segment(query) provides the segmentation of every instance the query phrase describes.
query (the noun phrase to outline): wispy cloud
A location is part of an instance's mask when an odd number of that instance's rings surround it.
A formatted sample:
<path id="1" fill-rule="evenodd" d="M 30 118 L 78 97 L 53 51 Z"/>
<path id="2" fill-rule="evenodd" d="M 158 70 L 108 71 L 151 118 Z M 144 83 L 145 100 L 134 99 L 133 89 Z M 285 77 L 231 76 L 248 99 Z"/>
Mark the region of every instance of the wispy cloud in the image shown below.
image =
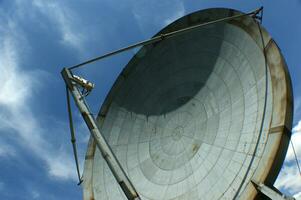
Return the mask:
<path id="1" fill-rule="evenodd" d="M 132 4 L 133 5 L 132 10 L 134 16 L 142 32 L 143 32 L 147 35 L 152 32 L 149 29 L 149 27 L 156 28 L 162 28 L 168 24 L 181 17 L 185 14 L 185 8 L 183 2 L 178 0 L 174 1 L 147 1 L 143 0 L 145 1 L 139 1 Z M 151 9 L 154 12 L 150 12 Z"/>
<path id="2" fill-rule="evenodd" d="M 0 158 L 3 157 L 11 157 L 15 156 L 16 153 L 13 147 L 12 146 L 7 144 L 0 141 Z"/>
<path id="3" fill-rule="evenodd" d="M 301 186 L 301 176 L 299 172 L 297 164 L 295 160 L 295 157 L 291 143 L 290 143 L 285 160 L 284 164 L 278 177 L 274 185 L 279 189 L 285 193 L 290 193 L 288 194 L 300 196 Z M 301 119 L 293 129 L 293 133 L 291 137 L 294 146 L 296 151 L 296 155 L 299 156 L 301 155 Z M 300 164 L 301 159 L 300 157 L 297 157 L 297 158 Z"/>
<path id="4" fill-rule="evenodd" d="M 84 53 L 84 40 L 85 38 L 81 31 L 79 27 L 76 27 L 79 23 L 80 18 L 70 9 L 62 2 L 60 1 L 52 1 L 34 0 L 33 5 L 43 14 L 48 18 L 49 18 L 51 22 L 55 24 L 55 25 L 61 33 L 61 43 L 67 46 L 72 46 L 70 47 L 77 49 L 80 53 Z"/>
<path id="5" fill-rule="evenodd" d="M 301 117 L 301 95 L 297 96 L 298 95 L 297 93 L 294 99 L 294 115 L 295 119 L 300 119 Z"/>
<path id="6" fill-rule="evenodd" d="M 34 190 L 32 191 L 31 192 L 32 199 L 39 199 L 40 197 L 40 193 Z"/>
<path id="7" fill-rule="evenodd" d="M 301 190 L 301 178 L 298 169 L 296 165 L 284 165 L 275 184 L 275 186 L 281 190 L 282 191 L 287 191 L 290 193 L 288 194 L 294 195 Z"/>
<path id="8" fill-rule="evenodd" d="M 65 179 L 66 180 L 72 178 L 70 179 L 76 180 L 77 178 L 76 173 L 75 175 L 75 170 L 71 170 L 71 169 L 75 169 L 74 164 L 74 162 L 71 158 L 70 160 L 70 155 L 66 154 L 63 150 L 59 152 L 59 154 L 55 156 L 57 157 L 50 156 L 52 157 L 47 158 L 47 162 L 52 164 L 49 165 L 49 173 L 52 177 L 57 178 Z"/>
<path id="9" fill-rule="evenodd" d="M 294 198 L 297 200 L 301 200 L 301 192 L 298 192 L 298 193 L 294 195 Z"/>
<path id="10" fill-rule="evenodd" d="M 22 154 L 16 147 L 19 145 L 30 150 L 38 158 L 46 163 L 46 169 L 51 177 L 63 180 L 76 180 L 77 176 L 74 170 L 69 170 L 75 167 L 71 152 L 66 149 L 65 141 L 61 141 L 56 144 L 52 144 L 47 141 L 53 137 L 57 137 L 61 135 L 65 135 L 67 131 L 67 124 L 53 120 L 49 122 L 52 126 L 51 129 L 47 127 L 43 127 L 39 119 L 43 117 L 40 113 L 36 113 L 34 110 L 35 99 L 33 98 L 37 93 L 41 89 L 45 86 L 45 78 L 48 73 L 42 70 L 33 70 L 25 69 L 22 65 L 25 53 L 23 46 L 29 45 L 21 29 L 16 22 L 17 20 L 8 17 L 0 19 L 6 23 L 5 27 L 0 28 L 0 69 L 1 73 L 0 78 L 0 111 L 0 128 L 1 138 L 5 137 L 9 134 L 16 134 L 15 143 L 14 147 L 4 144 L 0 146 L 0 156 L 6 156 L 18 154 Z M 34 1 L 39 7 L 50 15 L 54 15 L 62 32 L 62 41 L 74 46 L 74 48 L 80 49 L 81 45 L 80 38 L 72 31 L 68 22 L 64 17 L 64 13 L 60 14 L 60 7 L 55 4 L 44 5 L 41 1 Z M 53 8 L 53 13 L 49 10 Z"/>
<path id="11" fill-rule="evenodd" d="M 23 104 L 22 101 L 28 98 L 29 90 L 31 90 L 31 84 L 34 82 L 29 79 L 28 74 L 23 74 L 21 70 L 18 74 L 17 69 L 18 68 L 17 64 L 19 61 L 17 49 L 15 48 L 17 45 L 17 41 L 23 41 L 24 39 L 17 35 L 16 32 L 17 31 L 16 26 L 12 21 L 8 20 L 7 23 L 8 26 L 4 29 L 3 27 L 1 30 L 1 38 L 0 45 L 1 43 L 0 56 L 1 75 L 0 79 L 2 84 L 0 86 L 1 90 L 0 97 L 0 105 L 6 106 L 10 109 L 17 109 Z"/>
<path id="12" fill-rule="evenodd" d="M 178 2 L 180 3 L 175 4 L 175 11 L 176 12 L 172 13 L 172 15 L 168 17 L 164 20 L 164 24 L 167 25 L 171 23 L 179 18 L 184 16 L 185 15 L 185 11 L 184 4 L 182 2 Z"/>
<path id="13" fill-rule="evenodd" d="M 286 158 L 286 162 L 290 162 L 294 161 L 295 163 L 295 157 L 292 145 L 293 142 L 294 148 L 295 150 L 297 155 L 301 155 L 301 119 L 295 127 L 294 127 L 292 131 L 293 133 L 291 137 L 292 144 L 291 142 L 290 144 L 287 153 Z M 300 157 L 299 159 L 301 159 Z"/>

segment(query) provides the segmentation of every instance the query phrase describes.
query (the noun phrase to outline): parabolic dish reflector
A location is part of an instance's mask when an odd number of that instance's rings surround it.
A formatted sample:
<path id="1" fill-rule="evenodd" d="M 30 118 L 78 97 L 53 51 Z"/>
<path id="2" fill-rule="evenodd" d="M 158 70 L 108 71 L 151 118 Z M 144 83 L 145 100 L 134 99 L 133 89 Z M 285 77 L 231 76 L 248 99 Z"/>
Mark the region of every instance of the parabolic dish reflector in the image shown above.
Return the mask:
<path id="1" fill-rule="evenodd" d="M 119 76 L 104 102 L 97 119 L 99 127 L 129 178 L 143 200 L 195 200 L 199 199 L 210 200 L 239 198 L 240 199 L 253 199 L 259 196 L 251 180 L 272 186 L 280 170 L 289 142 L 292 119 L 292 96 L 290 80 L 285 62 L 276 43 L 262 27 L 250 15 L 225 22 L 216 23 L 152 44 L 142 47 L 130 61 Z M 83 178 L 84 200 L 127 200 L 91 137 L 87 151 Z M 238 11 L 218 8 L 199 11 L 181 18 L 166 27 L 157 34 L 166 33 L 197 24 L 231 16 L 242 13 Z"/>

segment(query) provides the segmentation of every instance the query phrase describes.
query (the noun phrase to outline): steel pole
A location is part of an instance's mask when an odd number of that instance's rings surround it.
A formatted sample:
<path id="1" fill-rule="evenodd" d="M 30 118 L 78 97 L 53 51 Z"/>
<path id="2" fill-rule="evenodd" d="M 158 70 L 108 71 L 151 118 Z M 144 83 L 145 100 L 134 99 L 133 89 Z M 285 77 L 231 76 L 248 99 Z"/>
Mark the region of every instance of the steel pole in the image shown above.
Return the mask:
<path id="1" fill-rule="evenodd" d="M 94 117 L 91 113 L 87 104 L 78 87 L 76 82 L 73 81 L 73 76 L 69 69 L 64 68 L 61 73 L 66 84 L 73 97 L 75 102 L 83 117 L 83 118 L 89 129 L 91 134 L 95 140 L 97 146 L 108 165 L 114 176 L 116 180 L 119 184 L 124 193 L 129 200 L 141 200 L 133 185 L 130 181 L 122 167 L 108 144 L 98 128 Z"/>

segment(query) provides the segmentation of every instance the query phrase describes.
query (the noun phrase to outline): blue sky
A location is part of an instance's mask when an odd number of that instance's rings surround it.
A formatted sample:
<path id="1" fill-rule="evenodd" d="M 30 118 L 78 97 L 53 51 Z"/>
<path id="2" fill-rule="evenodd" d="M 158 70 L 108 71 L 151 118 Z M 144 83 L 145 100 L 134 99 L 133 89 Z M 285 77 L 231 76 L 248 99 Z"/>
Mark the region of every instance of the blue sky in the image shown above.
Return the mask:
<path id="1" fill-rule="evenodd" d="M 301 0 L 279 1 L 264 1 L 204 0 L 196 1 L 190 0 L 184 1 L 176 0 L 164 1 L 130 0 L 126 1 L 104 0 L 63 0 L 58 1 L 44 0 L 0 0 L 0 143 L 0 198 L 9 200 L 16 199 L 24 200 L 31 199 L 55 200 L 64 199 L 82 199 L 81 188 L 77 186 L 76 172 L 70 142 L 65 99 L 65 87 L 60 75 L 62 67 L 69 66 L 141 40 L 149 38 L 169 23 L 182 16 L 197 10 L 212 7 L 228 7 L 247 12 L 264 5 L 264 15 L 263 24 L 279 45 L 287 62 L 292 79 L 295 103 L 293 140 L 300 161 L 301 151 L 301 72 L 299 57 L 301 50 Z M 96 114 L 103 100 L 118 74 L 135 52 L 133 50 L 91 65 L 77 72 L 96 83 L 96 88 L 88 98 L 92 111 Z M 298 174 L 291 147 L 290 147 L 282 170 L 275 185 L 282 191 L 301 199 L 301 178 Z M 75 117 L 81 167 L 89 134 L 79 114 L 75 112 Z"/>

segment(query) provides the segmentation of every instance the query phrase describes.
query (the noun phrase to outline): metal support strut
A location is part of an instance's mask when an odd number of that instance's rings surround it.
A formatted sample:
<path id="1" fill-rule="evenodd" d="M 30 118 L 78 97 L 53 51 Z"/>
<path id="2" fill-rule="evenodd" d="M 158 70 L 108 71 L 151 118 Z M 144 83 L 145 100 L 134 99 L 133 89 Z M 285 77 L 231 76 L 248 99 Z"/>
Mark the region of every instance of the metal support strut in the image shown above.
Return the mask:
<path id="1" fill-rule="evenodd" d="M 79 164 L 78 160 L 76 144 L 75 133 L 73 124 L 72 113 L 70 102 L 70 97 L 68 87 L 66 86 L 67 105 L 68 111 L 69 122 L 71 138 L 71 141 L 73 149 L 74 156 L 76 167 L 78 178 L 79 182 L 78 183 L 79 186 L 82 182 L 82 180 L 80 175 Z"/>
<path id="2" fill-rule="evenodd" d="M 83 87 L 87 83 L 79 84 L 75 79 L 70 70 L 66 68 L 64 68 L 61 73 L 66 84 L 73 97 L 75 102 L 83 117 L 85 122 L 89 129 L 91 134 L 95 140 L 96 144 L 102 155 L 120 186 L 126 196 L 128 200 L 141 200 L 133 185 L 130 181 L 108 144 L 98 128 L 96 124 L 96 121 L 90 111 L 84 97 L 79 90 L 79 86 Z"/>
<path id="3" fill-rule="evenodd" d="M 277 192 L 269 187 L 262 183 L 259 183 L 253 180 L 250 182 L 252 182 L 258 191 L 259 191 L 266 196 L 273 200 L 295 200 L 295 198 L 294 197 L 290 197 Z"/>

